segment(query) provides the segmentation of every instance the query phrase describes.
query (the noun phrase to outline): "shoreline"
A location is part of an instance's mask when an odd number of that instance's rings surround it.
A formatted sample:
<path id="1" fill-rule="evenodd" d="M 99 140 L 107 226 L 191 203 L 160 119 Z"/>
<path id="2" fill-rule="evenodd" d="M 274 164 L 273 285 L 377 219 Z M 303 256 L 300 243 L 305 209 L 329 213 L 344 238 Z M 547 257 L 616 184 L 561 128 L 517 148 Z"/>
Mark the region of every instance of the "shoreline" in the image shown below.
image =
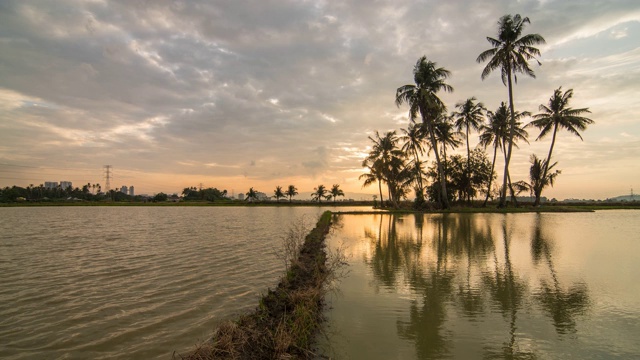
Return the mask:
<path id="1" fill-rule="evenodd" d="M 497 208 L 494 204 L 486 207 L 462 206 L 456 206 L 447 210 L 432 209 L 428 210 L 415 210 L 408 208 L 402 209 L 382 208 L 373 208 L 373 202 L 369 201 L 339 202 L 314 202 L 300 201 L 291 203 L 287 202 L 257 202 L 253 203 L 231 202 L 182 201 L 180 202 L 32 202 L 0 203 L 0 208 L 35 207 L 152 207 L 281 207 L 370 207 L 372 210 L 354 211 L 332 211 L 336 214 L 368 214 L 385 213 L 402 214 L 423 213 L 427 214 L 452 213 L 500 213 L 583 212 L 591 212 L 599 210 L 620 210 L 625 209 L 640 210 L 640 203 L 627 203 L 623 202 L 609 203 L 576 203 L 545 205 L 537 207 L 527 204 L 516 207 Z"/>

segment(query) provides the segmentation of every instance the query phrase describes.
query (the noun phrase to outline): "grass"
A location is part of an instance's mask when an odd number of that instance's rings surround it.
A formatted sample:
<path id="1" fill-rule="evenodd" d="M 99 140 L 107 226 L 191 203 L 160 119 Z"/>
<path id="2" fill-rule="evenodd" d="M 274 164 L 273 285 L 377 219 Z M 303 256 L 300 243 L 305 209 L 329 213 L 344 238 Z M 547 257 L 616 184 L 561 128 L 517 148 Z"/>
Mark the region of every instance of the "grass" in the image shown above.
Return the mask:
<path id="1" fill-rule="evenodd" d="M 196 360 L 213 359 L 302 359 L 311 358 L 315 355 L 312 350 L 313 340 L 323 319 L 322 310 L 324 303 L 325 286 L 332 278 L 331 264 L 328 266 L 324 240 L 331 226 L 331 212 L 327 211 L 320 218 L 315 227 L 304 239 L 297 257 L 293 258 L 285 274 L 276 288 L 270 290 L 260 299 L 259 304 L 253 312 L 240 316 L 238 320 L 224 322 L 215 331 L 211 340 L 204 343 L 188 354 L 174 354 L 174 359 Z"/>

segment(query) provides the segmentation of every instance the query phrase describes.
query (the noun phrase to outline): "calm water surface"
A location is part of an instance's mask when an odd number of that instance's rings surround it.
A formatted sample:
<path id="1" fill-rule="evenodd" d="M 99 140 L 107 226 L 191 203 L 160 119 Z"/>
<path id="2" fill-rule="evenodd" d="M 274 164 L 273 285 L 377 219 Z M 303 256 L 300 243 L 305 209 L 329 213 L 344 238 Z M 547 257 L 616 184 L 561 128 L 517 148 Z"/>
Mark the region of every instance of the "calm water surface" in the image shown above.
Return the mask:
<path id="1" fill-rule="evenodd" d="M 256 307 L 259 294 L 276 285 L 284 266 L 274 252 L 279 245 L 281 235 L 295 219 L 305 216 L 309 225 L 314 225 L 324 208 L 281 207 L 258 208 L 174 207 L 26 207 L 22 208 L 0 208 L 0 359 L 170 359 L 173 351 L 185 351 L 209 336 L 220 321 Z"/>
<path id="2" fill-rule="evenodd" d="M 613 210 L 590 213 L 397 215 L 347 215 L 336 217 L 339 227 L 329 238 L 331 248 L 341 247 L 349 259 L 349 273 L 338 286 L 340 290 L 331 296 L 327 334 L 322 346 L 324 354 L 339 359 L 635 359 L 640 357 L 640 212 L 635 210 Z"/>

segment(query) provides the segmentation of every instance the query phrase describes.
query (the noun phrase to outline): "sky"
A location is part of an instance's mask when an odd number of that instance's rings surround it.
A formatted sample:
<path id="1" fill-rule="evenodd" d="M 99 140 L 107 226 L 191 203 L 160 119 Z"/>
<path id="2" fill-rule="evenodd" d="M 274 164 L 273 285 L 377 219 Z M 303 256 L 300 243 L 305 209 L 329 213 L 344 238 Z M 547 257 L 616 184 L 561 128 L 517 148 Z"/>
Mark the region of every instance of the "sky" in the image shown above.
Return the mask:
<path id="1" fill-rule="evenodd" d="M 590 108 L 593 123 L 582 134 L 584 141 L 566 132 L 559 133 L 553 156 L 562 172 L 554 186 L 542 194 L 550 198 L 604 198 L 629 194 L 631 187 L 640 193 L 640 2 L 634 0 L 411 1 L 407 0 L 344 1 L 272 0 L 232 1 L 59 0 L 55 1 L 1 0 L 0 5 L 0 187 L 69 180 L 77 187 L 90 182 L 105 185 L 104 165 L 112 165 L 111 188 L 134 185 L 138 194 L 177 193 L 190 186 L 216 187 L 238 195 L 251 187 L 271 195 L 276 186 L 294 185 L 303 193 L 319 185 L 339 184 L 349 197 L 377 193 L 376 187 L 361 189 L 362 161 L 371 148 L 370 135 L 408 127 L 408 107 L 394 105 L 396 88 L 413 82 L 412 68 L 421 55 L 452 72 L 448 82 L 455 92 L 439 94 L 451 112 L 457 103 L 475 95 L 491 111 L 508 98 L 498 72 L 481 81 L 483 65 L 474 61 L 481 52 L 491 47 L 485 37 L 497 37 L 497 19 L 506 14 L 520 14 L 530 19 L 523 33 L 538 33 L 546 39 L 539 60 L 542 65 L 532 62 L 535 79 L 520 75 L 514 93 L 516 110 L 536 113 L 558 87 L 574 90 L 571 108 Z M 535 141 L 538 131 L 530 128 L 530 145 L 521 144 L 512 156 L 511 174 L 513 181 L 527 179 L 530 154 L 547 155 L 550 138 Z M 471 134 L 471 146 L 477 145 L 477 134 Z M 500 180 L 502 165 L 496 164 Z"/>

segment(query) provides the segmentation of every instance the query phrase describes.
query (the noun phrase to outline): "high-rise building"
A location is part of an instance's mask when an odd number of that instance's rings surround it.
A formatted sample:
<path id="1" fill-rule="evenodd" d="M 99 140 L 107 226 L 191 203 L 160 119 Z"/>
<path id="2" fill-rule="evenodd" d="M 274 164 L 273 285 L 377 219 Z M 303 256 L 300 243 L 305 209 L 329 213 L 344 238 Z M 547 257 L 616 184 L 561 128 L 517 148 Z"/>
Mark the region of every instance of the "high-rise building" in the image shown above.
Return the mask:
<path id="1" fill-rule="evenodd" d="M 129 188 L 129 195 L 131 196 L 135 196 L 134 193 L 134 187 L 132 184 Z"/>
<path id="2" fill-rule="evenodd" d="M 45 181 L 44 183 L 44 187 L 47 189 L 56 189 L 58 186 L 58 182 Z"/>
<path id="3" fill-rule="evenodd" d="M 120 190 L 120 192 L 124 193 L 126 196 L 128 193 L 128 187 L 124 185 L 123 185 Z"/>
<path id="4" fill-rule="evenodd" d="M 70 186 L 72 189 L 72 182 L 68 181 L 60 181 L 60 187 L 65 190 L 69 188 Z"/>

